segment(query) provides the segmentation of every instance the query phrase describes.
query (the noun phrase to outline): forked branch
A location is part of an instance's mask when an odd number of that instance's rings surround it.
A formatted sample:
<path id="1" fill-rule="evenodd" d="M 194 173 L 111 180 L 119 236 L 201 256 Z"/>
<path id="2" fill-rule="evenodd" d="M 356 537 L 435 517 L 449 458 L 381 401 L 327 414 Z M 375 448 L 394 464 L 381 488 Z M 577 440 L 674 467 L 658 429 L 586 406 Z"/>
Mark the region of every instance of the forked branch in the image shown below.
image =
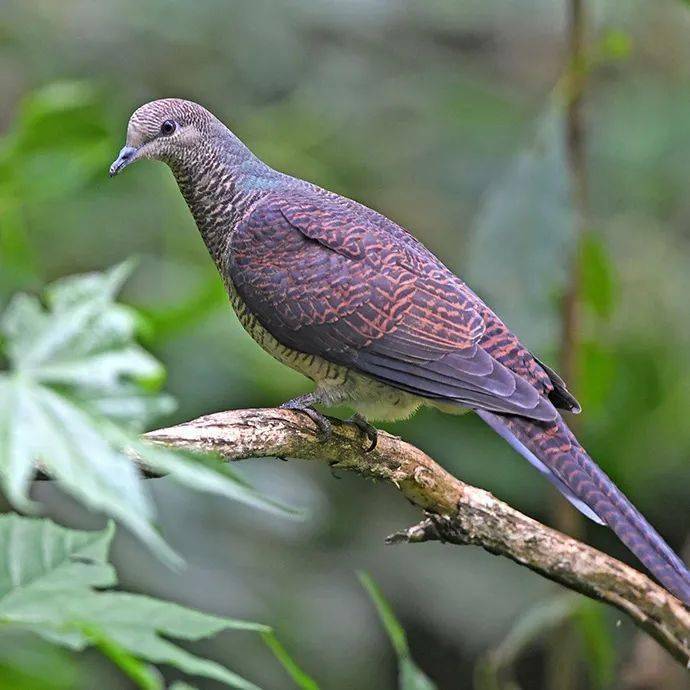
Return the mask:
<path id="1" fill-rule="evenodd" d="M 607 555 L 523 515 L 484 490 L 468 485 L 454 477 L 418 448 L 381 430 L 377 447 L 371 453 L 365 453 L 361 432 L 351 425 L 334 419 L 332 437 L 320 442 L 315 424 L 301 413 L 283 409 L 249 409 L 216 413 L 173 427 L 150 432 L 145 437 L 154 442 L 188 450 L 211 451 L 228 461 L 265 457 L 289 457 L 322 462 L 333 467 L 391 483 L 410 501 L 427 515 L 420 523 L 389 538 L 389 542 L 439 540 L 450 543 L 479 545 L 492 553 L 504 556 L 572 590 L 614 606 L 630 616 L 635 623 L 653 637 L 681 663 L 690 666 L 690 611 L 675 597 L 642 573 Z"/>

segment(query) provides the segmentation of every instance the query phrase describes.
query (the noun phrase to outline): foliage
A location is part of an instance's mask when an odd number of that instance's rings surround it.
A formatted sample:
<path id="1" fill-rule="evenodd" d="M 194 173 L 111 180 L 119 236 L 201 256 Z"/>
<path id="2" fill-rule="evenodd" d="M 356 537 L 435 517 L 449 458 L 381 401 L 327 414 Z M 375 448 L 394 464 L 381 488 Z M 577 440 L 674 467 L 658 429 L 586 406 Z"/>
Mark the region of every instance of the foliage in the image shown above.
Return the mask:
<path id="1" fill-rule="evenodd" d="M 97 90 L 87 82 L 62 81 L 52 83 L 31 93 L 23 102 L 14 126 L 0 142 L 0 294 L 20 287 L 37 286 L 40 282 L 40 271 L 35 251 L 29 237 L 26 213 L 28 204 L 45 203 L 82 189 L 96 172 L 111 143 L 104 103 Z"/>
<path id="2" fill-rule="evenodd" d="M 262 637 L 265 643 L 285 669 L 290 677 L 301 690 L 319 690 L 318 684 L 302 670 L 292 658 L 280 641 L 272 631 L 262 632 Z"/>
<path id="3" fill-rule="evenodd" d="M 362 585 L 367 592 L 375 606 L 379 616 L 389 637 L 398 658 L 399 690 L 435 690 L 436 686 L 417 665 L 412 658 L 407 640 L 406 633 L 396 618 L 392 609 L 384 597 L 379 588 L 370 576 L 365 573 L 359 573 L 358 576 Z"/>
<path id="4" fill-rule="evenodd" d="M 135 313 L 114 301 L 115 295 L 132 268 L 130 264 L 123 264 L 109 271 L 60 280 L 47 288 L 45 309 L 35 297 L 20 294 L 11 301 L 0 322 L 10 369 L 0 374 L 0 481 L 9 500 L 18 508 L 33 509 L 27 494 L 39 460 L 42 469 L 88 506 L 115 516 L 171 563 L 178 560 L 159 535 L 154 523 L 155 509 L 130 455 L 133 451 L 153 470 L 170 474 L 173 480 L 195 489 L 216 493 L 264 509 L 285 513 L 276 503 L 262 497 L 219 463 L 205 463 L 143 444 L 136 434 L 152 419 L 173 408 L 171 399 L 159 392 L 163 376 L 162 366 L 135 342 L 137 319 Z"/>
<path id="5" fill-rule="evenodd" d="M 255 686 L 217 663 L 197 657 L 172 643 L 167 638 L 197 640 L 227 629 L 267 633 L 268 627 L 259 624 L 209 615 L 155 598 L 111 590 L 117 583 L 116 570 L 106 561 L 114 532 L 112 524 L 98 533 L 64 529 L 48 520 L 38 520 L 9 515 L 0 517 L 0 622 L 5 626 L 32 632 L 53 643 L 77 650 L 93 645 L 99 648 L 145 690 L 161 688 L 160 678 L 138 660 L 172 665 L 188 673 L 216 679 L 236 688 L 256 690 Z"/>
<path id="6" fill-rule="evenodd" d="M 475 690 L 521 690 L 515 678 L 515 666 L 522 655 L 540 641 L 546 640 L 551 632 L 571 621 L 575 622 L 578 635 L 589 661 L 590 677 L 590 687 L 602 690 L 610 686 L 616 656 L 601 606 L 583 597 L 567 594 L 559 594 L 536 604 L 521 615 L 498 645 L 483 656 L 475 667 Z"/>
<path id="7" fill-rule="evenodd" d="M 23 690 L 74 690 L 85 686 L 86 668 L 75 663 L 74 654 L 67 650 L 45 641 L 34 634 L 8 626 L 3 626 L 0 636 L 0 688 Z"/>

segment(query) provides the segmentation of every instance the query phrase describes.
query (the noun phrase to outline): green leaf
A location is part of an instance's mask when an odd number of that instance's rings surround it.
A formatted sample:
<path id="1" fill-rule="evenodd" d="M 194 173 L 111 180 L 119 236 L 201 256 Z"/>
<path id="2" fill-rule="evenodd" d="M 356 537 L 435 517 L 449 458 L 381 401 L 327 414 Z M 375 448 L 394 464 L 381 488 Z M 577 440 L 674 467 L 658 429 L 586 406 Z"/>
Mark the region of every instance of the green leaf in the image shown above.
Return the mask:
<path id="1" fill-rule="evenodd" d="M 318 684 L 299 667 L 273 632 L 262 633 L 262 638 L 266 644 L 273 653 L 294 682 L 302 690 L 319 690 Z"/>
<path id="2" fill-rule="evenodd" d="M 32 239 L 28 232 L 25 209 L 56 199 L 61 200 L 84 189 L 89 182 L 102 173 L 114 146 L 107 100 L 85 82 L 65 81 L 53 83 L 33 91 L 22 102 L 12 128 L 0 140 L 0 295 L 7 295 L 11 289 L 34 287 L 40 284 L 40 267 L 34 255 Z"/>
<path id="3" fill-rule="evenodd" d="M 27 226 L 25 216 L 22 210 L 12 199 L 2 199 L 2 188 L 0 184 L 0 299 L 12 292 L 19 284 L 23 289 L 39 283 L 39 268 L 27 235 Z"/>
<path id="4" fill-rule="evenodd" d="M 13 128 L 4 139 L 0 157 L 0 195 L 13 196 L 20 204 L 29 201 L 34 204 L 65 196 L 85 186 L 96 173 L 101 171 L 112 147 L 106 99 L 101 98 L 96 90 L 84 82 L 66 81 L 53 83 L 32 92 L 22 103 Z"/>
<path id="5" fill-rule="evenodd" d="M 358 576 L 360 582 L 371 598 L 398 657 L 399 669 L 399 684 L 400 690 L 435 690 L 436 686 L 413 661 L 410 652 L 405 631 L 396 618 L 390 606 L 373 580 L 368 574 L 359 571 Z"/>
<path id="6" fill-rule="evenodd" d="M 102 434 L 117 446 L 127 447 L 127 452 L 145 460 L 147 468 L 164 475 L 182 486 L 199 491 L 221 495 L 249 506 L 284 516 L 302 518 L 304 513 L 265 496 L 254 489 L 223 460 L 187 452 L 173 451 L 162 446 L 143 441 L 126 433 L 116 425 L 101 419 L 100 430 Z"/>
<path id="7" fill-rule="evenodd" d="M 160 673 L 153 667 L 139 660 L 120 645 L 110 639 L 94 626 L 88 625 L 82 625 L 81 630 L 85 637 L 128 676 L 141 690 L 162 690 L 162 679 Z"/>
<path id="8" fill-rule="evenodd" d="M 579 344 L 580 350 L 580 375 L 578 389 L 578 396 L 583 407 L 591 414 L 605 411 L 610 405 L 612 391 L 615 386 L 619 368 L 619 358 L 616 352 L 604 341 L 584 341 Z"/>
<path id="9" fill-rule="evenodd" d="M 523 652 L 530 647 L 532 643 L 573 616 L 579 604 L 578 598 L 570 594 L 556 596 L 540 602 L 521 615 L 498 646 L 479 659 L 475 672 L 478 688 L 502 688 L 502 676 L 510 676 L 513 666 Z"/>
<path id="10" fill-rule="evenodd" d="M 137 435 L 150 420 L 173 408 L 172 400 L 159 391 L 165 374 L 162 366 L 135 341 L 137 318 L 133 311 L 115 302 L 115 296 L 132 269 L 131 261 L 104 272 L 61 279 L 46 289 L 45 306 L 35 297 L 20 294 L 13 299 L 0 319 L 0 331 L 11 370 L 0 373 L 0 485 L 12 504 L 27 511 L 35 508 L 27 496 L 37 460 L 43 470 L 58 481 L 62 487 L 92 509 L 104 512 L 124 523 L 163 558 L 174 565 L 181 561 L 163 540 L 154 525 L 155 509 L 130 455 L 132 451 L 153 468 L 170 475 L 178 483 L 197 490 L 215 493 L 287 516 L 291 511 L 253 490 L 231 470 L 142 443 Z"/>
<path id="11" fill-rule="evenodd" d="M 619 29 L 609 29 L 604 34 L 600 42 L 595 51 L 598 55 L 599 60 L 604 61 L 617 61 L 624 60 L 630 57 L 633 45 L 632 37 L 627 33 Z"/>
<path id="12" fill-rule="evenodd" d="M 244 690 L 257 690 L 255 686 L 217 663 L 196 656 L 180 648 L 167 638 L 198 640 L 228 629 L 266 633 L 270 629 L 260 624 L 209 615 L 172 603 L 141 595 L 101 590 L 117 583 L 115 571 L 106 561 L 114 532 L 112 523 L 101 532 L 83 532 L 60 527 L 49 521 L 6 515 L 0 518 L 0 623 L 33 632 L 51 642 L 77 650 L 96 645 L 145 689 L 161 687 L 156 676 L 137 660 L 172 665 L 188 673 L 214 679 Z"/>
<path id="13" fill-rule="evenodd" d="M 569 595 L 559 595 L 537 604 L 520 617 L 504 639 L 494 652 L 494 658 L 503 666 L 513 663 L 521 652 L 525 649 L 536 639 L 572 616 L 578 603 L 577 598 Z"/>
<path id="14" fill-rule="evenodd" d="M 0 688 L 7 689 L 36 690 L 71 690 L 88 687 L 87 673 L 83 667 L 75 662 L 75 655 L 67 650 L 51 644 L 29 632 L 4 626 L 0 633 Z"/>
<path id="15" fill-rule="evenodd" d="M 105 273 L 96 273 L 63 279 L 46 288 L 46 310 L 36 298 L 23 294 L 17 295 L 9 304 L 0 322 L 0 327 L 7 340 L 6 350 L 13 371 L 34 382 L 68 388 L 71 394 L 106 415 L 140 430 L 152 417 L 173 410 L 171 398 L 156 393 L 158 386 L 149 386 L 151 381 L 163 382 L 163 366 L 135 342 L 136 318 L 132 311 L 114 302 L 115 296 L 133 268 L 132 262 L 126 262 Z M 142 416 L 142 410 L 149 410 L 150 416 Z"/>
<path id="16" fill-rule="evenodd" d="M 614 268 L 603 243 L 600 235 L 590 232 L 582 238 L 580 249 L 581 283 L 581 295 L 583 300 L 592 307 L 595 312 L 602 317 L 609 317 L 615 306 L 615 285 Z"/>
<path id="17" fill-rule="evenodd" d="M 197 657 L 170 642 L 160 635 L 187 640 L 200 640 L 227 629 L 264 632 L 269 628 L 258 624 L 213 616 L 199 612 L 171 603 L 150 598 L 145 596 L 118 592 L 82 593 L 77 597 L 70 595 L 57 597 L 53 600 L 54 608 L 41 601 L 41 611 L 44 624 L 57 630 L 64 629 L 63 643 L 82 649 L 90 639 L 81 632 L 85 626 L 93 626 L 107 638 L 139 658 L 158 664 L 162 663 L 172 665 L 190 674 L 203 676 L 227 683 L 233 687 L 252 689 L 256 687 L 215 662 Z"/>
<path id="18" fill-rule="evenodd" d="M 600 604 L 583 598 L 575 614 L 575 622 L 583 640 L 588 660 L 588 668 L 592 675 L 592 687 L 604 689 L 611 686 L 613 681 L 616 662 L 616 649 L 604 615 L 604 607 Z"/>

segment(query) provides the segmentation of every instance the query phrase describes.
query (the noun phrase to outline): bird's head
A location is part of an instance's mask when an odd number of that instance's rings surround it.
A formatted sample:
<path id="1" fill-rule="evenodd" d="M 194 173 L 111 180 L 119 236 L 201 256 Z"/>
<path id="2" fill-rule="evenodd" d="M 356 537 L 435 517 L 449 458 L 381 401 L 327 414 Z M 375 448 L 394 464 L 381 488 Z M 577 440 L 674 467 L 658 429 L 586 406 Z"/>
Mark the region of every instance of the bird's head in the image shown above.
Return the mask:
<path id="1" fill-rule="evenodd" d="M 213 137 L 214 133 L 225 127 L 206 109 L 195 103 L 179 99 L 169 98 L 150 102 L 138 108 L 131 116 L 128 124 L 126 141 L 117 158 L 110 167 L 109 174 L 113 176 L 135 161 L 144 158 L 163 161 L 173 168 L 181 164 L 206 141 Z"/>

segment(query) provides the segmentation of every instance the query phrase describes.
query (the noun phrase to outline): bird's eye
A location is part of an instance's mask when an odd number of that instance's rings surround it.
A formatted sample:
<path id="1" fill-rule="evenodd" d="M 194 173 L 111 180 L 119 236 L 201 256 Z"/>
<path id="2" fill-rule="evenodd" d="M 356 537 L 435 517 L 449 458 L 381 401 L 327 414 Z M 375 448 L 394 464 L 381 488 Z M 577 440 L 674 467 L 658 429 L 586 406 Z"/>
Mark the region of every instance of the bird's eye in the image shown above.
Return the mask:
<path id="1" fill-rule="evenodd" d="M 160 129 L 161 134 L 165 136 L 169 136 L 174 133 L 177 127 L 177 123 L 173 120 L 170 119 L 163 122 Z"/>

